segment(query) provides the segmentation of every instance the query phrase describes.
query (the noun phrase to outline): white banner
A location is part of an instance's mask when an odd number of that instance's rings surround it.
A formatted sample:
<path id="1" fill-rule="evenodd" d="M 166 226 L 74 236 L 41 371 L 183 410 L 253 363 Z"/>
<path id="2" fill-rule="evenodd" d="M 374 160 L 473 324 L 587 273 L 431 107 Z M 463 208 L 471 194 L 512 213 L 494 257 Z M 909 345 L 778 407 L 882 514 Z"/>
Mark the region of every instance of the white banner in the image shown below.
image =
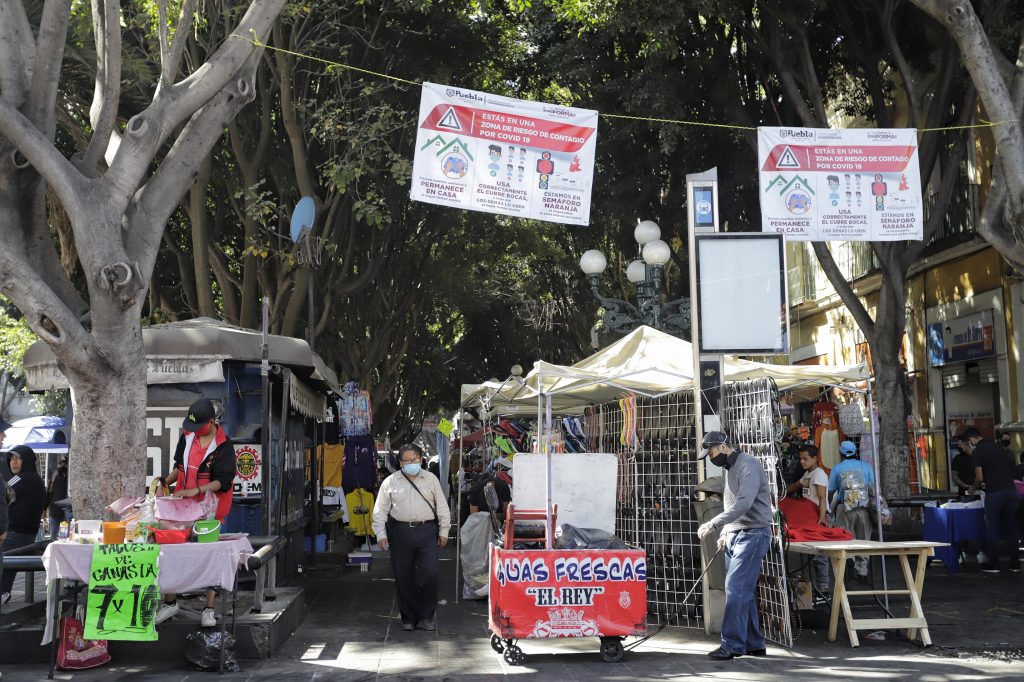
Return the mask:
<path id="1" fill-rule="evenodd" d="M 762 231 L 786 234 L 788 240 L 817 241 L 877 241 L 922 240 L 924 224 L 916 129 L 817 129 L 760 127 L 758 131 L 758 159 L 762 220 Z"/>
<path id="2" fill-rule="evenodd" d="M 224 382 L 223 366 L 224 356 L 165 356 L 147 355 L 147 385 Z M 27 387 L 31 390 L 69 389 L 69 383 L 55 361 L 25 368 Z"/>
<path id="3" fill-rule="evenodd" d="M 412 199 L 434 204 L 560 223 L 588 225 L 599 112 L 510 98 L 429 83 L 423 83 L 411 192 Z"/>

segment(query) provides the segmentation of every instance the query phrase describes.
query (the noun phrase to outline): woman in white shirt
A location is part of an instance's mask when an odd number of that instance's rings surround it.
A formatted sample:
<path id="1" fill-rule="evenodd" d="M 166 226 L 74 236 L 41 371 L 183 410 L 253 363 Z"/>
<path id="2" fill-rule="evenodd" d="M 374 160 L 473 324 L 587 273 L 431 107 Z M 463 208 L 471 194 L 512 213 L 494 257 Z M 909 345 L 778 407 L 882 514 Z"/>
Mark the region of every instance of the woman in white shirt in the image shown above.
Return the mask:
<path id="1" fill-rule="evenodd" d="M 812 445 L 803 445 L 799 451 L 799 460 L 804 472 L 802 478 L 788 486 L 787 492 L 793 495 L 802 490 L 802 496 L 818 506 L 818 524 L 828 527 L 828 505 L 826 500 L 828 477 L 824 471 L 818 466 L 817 455 L 817 448 Z M 824 556 L 819 555 L 812 557 L 812 565 L 814 569 L 814 580 L 816 589 L 823 593 L 829 591 L 828 559 Z"/>

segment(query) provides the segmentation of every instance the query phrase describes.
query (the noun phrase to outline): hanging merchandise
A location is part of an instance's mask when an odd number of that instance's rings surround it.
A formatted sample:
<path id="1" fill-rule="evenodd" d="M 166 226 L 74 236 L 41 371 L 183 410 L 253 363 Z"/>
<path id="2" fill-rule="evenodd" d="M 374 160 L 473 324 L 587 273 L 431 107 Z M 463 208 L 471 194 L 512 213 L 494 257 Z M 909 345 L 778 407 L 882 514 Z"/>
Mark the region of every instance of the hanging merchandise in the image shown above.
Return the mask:
<path id="1" fill-rule="evenodd" d="M 347 382 L 342 390 L 342 394 L 339 400 L 340 422 L 342 436 L 364 436 L 370 434 L 372 421 L 372 409 L 368 392 L 364 390 L 360 390 L 356 382 Z"/>
<path id="2" fill-rule="evenodd" d="M 363 488 L 358 488 L 345 496 L 349 519 L 347 529 L 357 536 L 372 536 L 372 512 L 374 505 L 374 495 Z"/>
<path id="3" fill-rule="evenodd" d="M 369 436 L 346 437 L 344 445 L 344 451 L 342 481 L 342 488 L 346 494 L 358 488 L 373 489 L 376 481 L 375 445 L 373 439 Z"/>
<path id="4" fill-rule="evenodd" d="M 828 471 L 841 461 L 839 450 L 839 444 L 843 438 L 839 425 L 838 407 L 823 392 L 821 400 L 814 405 L 813 412 L 814 444 L 819 450 L 819 464 Z"/>
<path id="5" fill-rule="evenodd" d="M 853 398 L 847 403 L 838 407 L 839 426 L 847 436 L 858 436 L 864 433 L 864 414 L 859 399 Z"/>

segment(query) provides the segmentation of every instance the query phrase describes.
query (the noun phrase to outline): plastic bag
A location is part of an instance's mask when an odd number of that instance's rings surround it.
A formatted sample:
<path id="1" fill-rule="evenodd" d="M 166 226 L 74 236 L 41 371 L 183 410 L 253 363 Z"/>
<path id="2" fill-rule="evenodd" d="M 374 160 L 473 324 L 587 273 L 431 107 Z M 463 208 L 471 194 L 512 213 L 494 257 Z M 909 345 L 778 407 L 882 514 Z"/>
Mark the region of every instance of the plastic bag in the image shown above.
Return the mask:
<path id="1" fill-rule="evenodd" d="M 569 524 L 562 524 L 556 529 L 554 545 L 556 549 L 626 549 L 627 545 L 618 537 L 606 531 L 598 529 L 578 528 Z"/>
<path id="2" fill-rule="evenodd" d="M 192 666 L 204 671 L 215 671 L 219 670 L 222 641 L 224 650 L 224 670 L 230 672 L 239 672 L 240 668 L 234 650 L 236 640 L 227 632 L 221 633 L 220 629 L 204 629 L 192 633 L 186 637 L 185 654 L 187 662 Z"/>
<path id="3" fill-rule="evenodd" d="M 186 523 L 185 527 L 191 527 L 191 523 L 204 518 L 205 511 L 199 501 L 193 498 L 157 497 L 155 504 L 155 517 L 160 521 Z"/>
<path id="4" fill-rule="evenodd" d="M 76 618 L 65 616 L 60 619 L 60 637 L 58 645 L 57 662 L 57 667 L 62 670 L 78 670 L 91 668 L 103 665 L 111 660 L 108 650 L 108 644 L 106 640 L 83 640 L 83 624 Z"/>
<path id="5" fill-rule="evenodd" d="M 489 591 L 489 552 L 493 531 L 489 513 L 485 512 L 478 512 L 469 516 L 460 531 L 461 545 L 461 562 L 463 574 L 463 599 L 476 599 L 487 598 Z"/>

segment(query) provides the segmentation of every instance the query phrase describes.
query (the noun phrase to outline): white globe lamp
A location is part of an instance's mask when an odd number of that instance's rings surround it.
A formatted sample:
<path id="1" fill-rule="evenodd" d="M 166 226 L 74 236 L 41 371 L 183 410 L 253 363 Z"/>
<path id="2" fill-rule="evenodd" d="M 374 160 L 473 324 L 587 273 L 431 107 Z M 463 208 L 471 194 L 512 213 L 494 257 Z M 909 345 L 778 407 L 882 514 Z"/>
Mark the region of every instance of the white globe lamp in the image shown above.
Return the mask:
<path id="1" fill-rule="evenodd" d="M 626 269 L 626 274 L 627 278 L 631 283 L 636 284 L 645 281 L 646 277 L 646 265 L 643 261 L 638 259 L 631 262 Z"/>
<path id="2" fill-rule="evenodd" d="M 634 231 L 634 236 L 637 243 L 643 246 L 652 241 L 660 239 L 661 233 L 660 227 L 654 221 L 648 220 L 644 220 L 639 222 Z"/>
<path id="3" fill-rule="evenodd" d="M 582 271 L 587 275 L 599 275 L 604 271 L 607 265 L 606 259 L 603 253 L 599 250 L 591 249 L 582 254 L 579 264 Z"/>
<path id="4" fill-rule="evenodd" d="M 642 248 L 643 259 L 648 265 L 657 266 L 664 266 L 671 258 L 671 250 L 668 244 L 659 239 L 655 239 L 646 243 Z"/>

